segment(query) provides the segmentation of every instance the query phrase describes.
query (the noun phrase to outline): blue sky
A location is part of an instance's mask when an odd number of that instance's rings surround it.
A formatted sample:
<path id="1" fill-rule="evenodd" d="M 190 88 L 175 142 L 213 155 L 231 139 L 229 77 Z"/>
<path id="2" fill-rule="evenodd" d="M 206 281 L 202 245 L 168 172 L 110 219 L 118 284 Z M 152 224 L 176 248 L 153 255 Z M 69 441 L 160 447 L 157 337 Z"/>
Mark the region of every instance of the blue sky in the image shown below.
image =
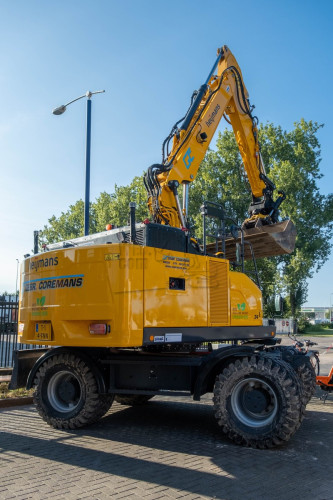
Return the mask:
<path id="1" fill-rule="evenodd" d="M 84 195 L 85 141 L 85 101 L 74 103 L 61 117 L 52 116 L 52 109 L 90 90 L 106 89 L 106 93 L 93 97 L 92 123 L 91 198 L 96 198 L 101 191 L 112 192 L 115 184 L 128 184 L 135 175 L 140 175 L 151 164 L 161 160 L 161 144 L 171 126 L 186 110 L 193 90 L 203 83 L 215 59 L 217 46 L 228 45 L 240 64 L 246 85 L 260 121 L 270 121 L 289 130 L 302 117 L 326 124 L 319 134 L 322 150 L 321 172 L 325 175 L 319 184 L 323 195 L 332 192 L 333 170 L 330 158 L 333 132 L 331 96 L 333 35 L 331 27 L 333 8 L 332 0 L 302 1 L 212 1 L 204 3 L 200 0 L 150 0 L 40 1 L 0 0 L 0 74 L 1 106 L 0 119 L 1 183 L 0 187 L 1 211 L 0 226 L 2 239 L 0 266 L 0 290 L 15 291 L 16 261 L 32 249 L 33 231 L 42 228 L 53 214 L 57 216 Z M 333 288 L 333 257 L 309 283 L 308 304 L 316 306 L 328 305 Z"/>

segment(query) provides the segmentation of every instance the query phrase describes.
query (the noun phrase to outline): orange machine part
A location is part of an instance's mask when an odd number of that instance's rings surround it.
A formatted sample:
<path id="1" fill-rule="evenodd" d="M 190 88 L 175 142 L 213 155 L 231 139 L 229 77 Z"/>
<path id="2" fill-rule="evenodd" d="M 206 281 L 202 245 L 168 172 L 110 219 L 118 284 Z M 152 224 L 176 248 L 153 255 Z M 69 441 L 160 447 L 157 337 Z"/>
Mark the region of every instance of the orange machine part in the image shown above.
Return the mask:
<path id="1" fill-rule="evenodd" d="M 317 376 L 316 378 L 316 384 L 322 387 L 330 388 L 330 390 L 333 390 L 333 366 L 332 366 L 328 376 Z"/>

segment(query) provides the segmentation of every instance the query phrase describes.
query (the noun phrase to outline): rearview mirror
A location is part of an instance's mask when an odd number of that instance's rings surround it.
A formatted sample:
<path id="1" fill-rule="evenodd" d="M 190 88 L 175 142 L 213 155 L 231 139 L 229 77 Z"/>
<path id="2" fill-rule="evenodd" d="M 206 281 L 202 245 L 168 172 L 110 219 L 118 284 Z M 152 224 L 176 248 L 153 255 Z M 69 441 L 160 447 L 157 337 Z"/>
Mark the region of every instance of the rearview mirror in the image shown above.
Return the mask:
<path id="1" fill-rule="evenodd" d="M 281 296 L 279 295 L 275 295 L 274 303 L 275 307 L 275 312 L 280 313 L 282 313 L 283 309 L 283 300 Z"/>
<path id="2" fill-rule="evenodd" d="M 235 254 L 236 252 L 236 263 L 238 266 L 241 262 L 241 247 L 239 243 L 236 243 Z"/>

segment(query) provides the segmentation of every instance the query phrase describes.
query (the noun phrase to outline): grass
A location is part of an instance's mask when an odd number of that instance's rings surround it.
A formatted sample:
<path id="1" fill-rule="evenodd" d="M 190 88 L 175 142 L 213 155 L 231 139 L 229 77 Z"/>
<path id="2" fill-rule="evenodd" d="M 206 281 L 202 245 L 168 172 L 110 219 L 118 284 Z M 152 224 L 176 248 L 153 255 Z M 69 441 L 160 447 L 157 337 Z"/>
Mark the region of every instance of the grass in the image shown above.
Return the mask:
<path id="1" fill-rule="evenodd" d="M 32 397 L 33 393 L 33 389 L 29 390 L 27 390 L 24 388 L 22 388 L 14 390 L 9 390 L 8 387 L 9 383 L 7 382 L 1 382 L 0 385 L 0 399 L 8 399 L 22 397 Z"/>
<path id="2" fill-rule="evenodd" d="M 305 331 L 301 334 L 304 335 L 308 335 L 306 334 L 313 335 L 333 335 L 333 329 L 328 327 L 328 325 L 324 325 L 319 324 L 315 325 L 311 325 L 305 328 Z"/>

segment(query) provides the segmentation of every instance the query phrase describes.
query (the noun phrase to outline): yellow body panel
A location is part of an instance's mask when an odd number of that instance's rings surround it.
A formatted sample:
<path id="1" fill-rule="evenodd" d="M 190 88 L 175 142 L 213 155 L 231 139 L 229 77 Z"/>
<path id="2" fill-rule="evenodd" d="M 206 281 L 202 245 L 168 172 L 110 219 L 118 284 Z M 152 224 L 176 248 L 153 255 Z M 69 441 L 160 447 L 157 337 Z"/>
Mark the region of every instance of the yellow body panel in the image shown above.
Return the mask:
<path id="1" fill-rule="evenodd" d="M 230 326 L 262 325 L 262 296 L 258 288 L 248 276 L 239 272 L 230 272 L 230 290 L 231 300 L 230 307 L 231 319 Z"/>
<path id="2" fill-rule="evenodd" d="M 146 266 L 144 276 L 144 327 L 170 327 L 184 326 L 188 327 L 207 326 L 207 283 L 206 260 L 200 256 L 149 247 L 145 247 Z M 169 278 L 185 278 L 185 290 L 169 290 Z"/>
<path id="3" fill-rule="evenodd" d="M 261 292 L 245 274 L 230 271 L 227 260 L 123 243 L 85 246 L 47 252 L 27 259 L 22 263 L 19 326 L 19 338 L 22 343 L 43 344 L 54 345 L 117 347 L 132 347 L 143 345 L 143 328 L 233 326 L 262 325 Z M 93 323 L 106 324 L 106 334 L 92 334 L 89 327 Z M 184 289 L 169 289 L 172 278 L 183 279 Z M 49 341 L 47 331 L 52 331 Z"/>

